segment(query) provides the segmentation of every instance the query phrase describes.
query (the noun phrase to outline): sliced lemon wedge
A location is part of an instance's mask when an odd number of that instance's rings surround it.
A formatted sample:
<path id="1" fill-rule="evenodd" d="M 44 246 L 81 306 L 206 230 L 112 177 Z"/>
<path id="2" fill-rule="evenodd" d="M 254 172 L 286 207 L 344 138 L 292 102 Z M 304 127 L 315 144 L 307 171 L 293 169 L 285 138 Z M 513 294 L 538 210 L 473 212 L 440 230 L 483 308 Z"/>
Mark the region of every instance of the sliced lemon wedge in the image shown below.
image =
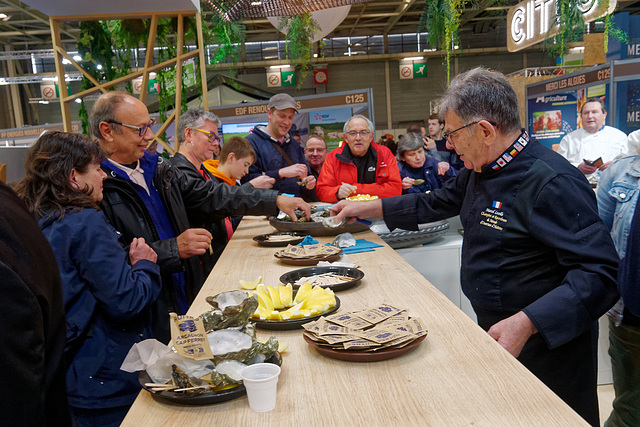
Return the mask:
<path id="1" fill-rule="evenodd" d="M 285 351 L 289 348 L 289 344 L 288 342 L 280 341 L 279 343 L 278 352 L 281 353 Z"/>
<path id="2" fill-rule="evenodd" d="M 256 289 L 257 285 L 261 283 L 262 283 L 262 276 L 259 276 L 258 278 L 252 281 L 239 280 L 239 284 L 241 288 L 249 290 L 253 290 Z"/>

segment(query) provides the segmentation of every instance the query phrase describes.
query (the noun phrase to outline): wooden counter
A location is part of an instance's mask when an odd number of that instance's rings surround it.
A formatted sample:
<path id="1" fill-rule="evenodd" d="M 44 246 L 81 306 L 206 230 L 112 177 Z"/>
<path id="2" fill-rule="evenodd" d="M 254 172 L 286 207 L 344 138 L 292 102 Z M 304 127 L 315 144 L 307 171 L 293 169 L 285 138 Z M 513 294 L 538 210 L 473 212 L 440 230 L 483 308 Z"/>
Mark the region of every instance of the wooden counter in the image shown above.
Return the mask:
<path id="1" fill-rule="evenodd" d="M 365 276 L 359 286 L 336 293 L 341 301 L 340 311 L 358 310 L 384 301 L 408 308 L 411 315 L 422 317 L 429 330 L 427 338 L 413 351 L 395 359 L 372 363 L 354 363 L 325 358 L 309 347 L 303 339 L 301 330 L 287 331 L 258 331 L 258 337 L 275 336 L 291 345 L 283 355 L 282 372 L 279 379 L 276 409 L 267 413 L 254 413 L 249 408 L 246 396 L 220 404 L 204 406 L 182 406 L 155 399 L 143 390 L 125 419 L 122 426 L 184 426 L 217 425 L 221 426 L 412 425 L 439 426 L 582 426 L 588 424 L 493 340 L 393 250 L 385 244 L 373 252 L 349 255 L 350 260 L 359 265 Z M 266 284 L 278 284 L 281 274 L 296 268 L 280 264 L 272 255 L 279 249 L 260 247 L 252 240 L 254 236 L 275 231 L 265 219 L 245 217 L 188 313 L 196 316 L 209 309 L 204 297 L 237 288 L 239 279 L 252 280 L 262 275 Z M 374 233 L 368 231 L 355 237 L 383 243 Z M 318 238 L 322 243 L 332 238 Z"/>

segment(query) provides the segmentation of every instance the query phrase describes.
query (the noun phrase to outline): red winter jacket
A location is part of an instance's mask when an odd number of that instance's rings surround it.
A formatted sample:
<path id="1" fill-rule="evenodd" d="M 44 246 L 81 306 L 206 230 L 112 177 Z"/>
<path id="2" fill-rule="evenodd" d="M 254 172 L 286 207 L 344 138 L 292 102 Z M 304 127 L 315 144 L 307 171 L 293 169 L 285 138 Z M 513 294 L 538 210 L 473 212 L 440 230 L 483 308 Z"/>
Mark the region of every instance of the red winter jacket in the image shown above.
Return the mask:
<path id="1" fill-rule="evenodd" d="M 343 182 L 357 186 L 357 192 L 351 196 L 366 194 L 383 198 L 401 195 L 402 191 L 402 185 L 396 159 L 387 147 L 371 142 L 371 148 L 376 159 L 376 182 L 371 184 L 363 184 L 357 183 L 357 167 L 349 161 L 351 154 L 346 143 L 342 146 L 331 151 L 326 158 L 319 176 L 316 187 L 316 193 L 321 202 L 337 202 L 336 194 Z"/>

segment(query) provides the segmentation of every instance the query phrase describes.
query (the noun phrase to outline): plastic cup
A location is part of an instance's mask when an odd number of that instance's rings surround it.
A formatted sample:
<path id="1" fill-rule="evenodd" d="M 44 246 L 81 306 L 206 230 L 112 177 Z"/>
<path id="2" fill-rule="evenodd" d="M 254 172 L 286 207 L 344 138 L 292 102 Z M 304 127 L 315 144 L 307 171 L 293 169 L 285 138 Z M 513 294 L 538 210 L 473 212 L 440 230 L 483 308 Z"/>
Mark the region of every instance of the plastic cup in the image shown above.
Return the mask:
<path id="1" fill-rule="evenodd" d="M 246 390 L 250 408 L 255 412 L 268 412 L 275 408 L 276 402 L 276 395 L 278 379 L 281 369 L 279 366 L 269 363 L 259 363 L 248 366 L 240 372 Z"/>

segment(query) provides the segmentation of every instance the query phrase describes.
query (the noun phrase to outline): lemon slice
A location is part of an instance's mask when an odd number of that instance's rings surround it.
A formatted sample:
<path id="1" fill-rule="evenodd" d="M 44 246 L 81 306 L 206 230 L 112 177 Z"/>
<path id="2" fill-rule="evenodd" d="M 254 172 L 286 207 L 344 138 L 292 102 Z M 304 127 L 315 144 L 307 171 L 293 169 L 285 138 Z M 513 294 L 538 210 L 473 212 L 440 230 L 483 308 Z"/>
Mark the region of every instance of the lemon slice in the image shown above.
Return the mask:
<path id="1" fill-rule="evenodd" d="M 252 281 L 239 280 L 239 284 L 243 289 L 252 290 L 256 289 L 257 285 L 261 283 L 262 283 L 262 276 L 259 276 L 258 278 Z"/>
<path id="2" fill-rule="evenodd" d="M 281 353 L 285 351 L 289 348 L 289 343 L 287 342 L 280 341 L 279 343 L 278 352 Z"/>

